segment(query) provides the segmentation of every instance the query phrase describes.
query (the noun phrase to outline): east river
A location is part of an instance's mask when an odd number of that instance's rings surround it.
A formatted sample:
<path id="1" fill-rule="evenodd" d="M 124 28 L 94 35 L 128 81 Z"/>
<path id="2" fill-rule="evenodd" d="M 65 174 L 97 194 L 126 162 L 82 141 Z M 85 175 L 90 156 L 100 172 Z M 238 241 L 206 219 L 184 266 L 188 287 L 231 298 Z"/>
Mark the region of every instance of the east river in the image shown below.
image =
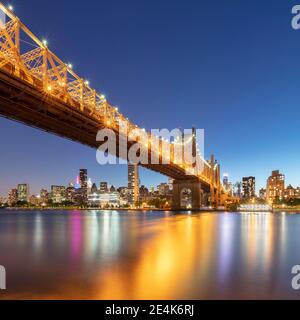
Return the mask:
<path id="1" fill-rule="evenodd" d="M 300 299 L 300 291 L 294 290 L 291 285 L 292 277 L 291 270 L 294 265 L 300 265 L 300 214 L 274 213 L 195 213 L 152 212 L 103 211 L 22 211 L 0 210 L 0 265 L 5 267 L 7 275 L 6 285 L 8 290 L 0 290 L 0 299 L 187 299 Z"/>

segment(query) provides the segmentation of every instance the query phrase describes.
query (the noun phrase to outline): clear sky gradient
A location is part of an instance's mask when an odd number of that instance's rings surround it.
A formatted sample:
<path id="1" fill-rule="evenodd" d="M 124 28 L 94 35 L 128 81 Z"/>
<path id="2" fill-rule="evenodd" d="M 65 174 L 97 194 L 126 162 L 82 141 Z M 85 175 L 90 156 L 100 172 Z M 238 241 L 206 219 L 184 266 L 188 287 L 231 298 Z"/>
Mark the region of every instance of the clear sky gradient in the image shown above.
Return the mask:
<path id="1" fill-rule="evenodd" d="M 205 128 L 206 157 L 213 151 L 221 164 L 222 172 L 228 172 L 232 182 L 239 181 L 243 176 L 254 175 L 257 180 L 257 188 L 264 186 L 267 177 L 273 169 L 279 169 L 285 173 L 287 182 L 300 187 L 299 116 L 300 112 L 300 32 L 291 29 L 292 7 L 297 1 L 275 0 L 229 0 L 188 0 L 109 0 L 64 1 L 12 0 L 15 12 L 30 29 L 41 38 L 47 38 L 50 49 L 67 62 L 72 62 L 77 73 L 90 81 L 91 86 L 106 94 L 110 102 L 133 121 L 145 128 Z M 114 185 L 127 185 L 127 166 L 102 167 L 97 164 L 95 150 L 14 122 L 0 118 L 1 147 L 0 168 L 0 194 L 4 195 L 18 183 L 30 183 L 32 192 L 36 193 L 43 187 L 49 188 L 51 184 L 66 184 L 77 176 L 79 167 L 87 168 L 93 181 L 105 180 Z M 158 184 L 166 178 L 146 170 L 141 171 L 141 183 L 148 185 Z"/>

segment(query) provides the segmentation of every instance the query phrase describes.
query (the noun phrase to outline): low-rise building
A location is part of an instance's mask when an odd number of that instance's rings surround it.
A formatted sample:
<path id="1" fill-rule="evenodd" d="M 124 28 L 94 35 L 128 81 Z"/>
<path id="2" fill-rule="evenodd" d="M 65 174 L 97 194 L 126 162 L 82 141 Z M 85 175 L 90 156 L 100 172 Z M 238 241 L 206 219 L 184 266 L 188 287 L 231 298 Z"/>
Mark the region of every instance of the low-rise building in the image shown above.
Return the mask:
<path id="1" fill-rule="evenodd" d="M 120 194 L 117 192 L 107 192 L 105 193 L 97 192 L 88 195 L 88 202 L 89 206 L 94 207 L 99 207 L 103 208 L 110 207 L 116 207 L 116 208 L 120 206 Z"/>

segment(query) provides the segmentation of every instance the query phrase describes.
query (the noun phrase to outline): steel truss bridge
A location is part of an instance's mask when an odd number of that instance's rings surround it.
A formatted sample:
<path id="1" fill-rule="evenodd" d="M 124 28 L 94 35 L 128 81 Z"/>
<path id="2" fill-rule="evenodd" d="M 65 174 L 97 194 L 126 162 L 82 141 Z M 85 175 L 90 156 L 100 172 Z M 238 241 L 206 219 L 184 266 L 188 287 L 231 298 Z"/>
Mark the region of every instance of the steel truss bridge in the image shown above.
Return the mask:
<path id="1" fill-rule="evenodd" d="M 108 128 L 114 131 L 119 142 L 120 124 L 126 122 L 128 133 L 139 128 L 107 101 L 106 97 L 91 87 L 88 82 L 75 73 L 71 65 L 62 61 L 59 57 L 48 48 L 46 41 L 39 40 L 21 21 L 12 11 L 0 3 L 0 13 L 2 18 L 0 22 L 0 115 L 36 128 L 76 141 L 94 148 L 98 148 L 100 143 L 96 141 L 97 132 L 101 129 Z M 178 192 L 181 193 L 181 188 L 194 183 L 194 189 L 203 188 L 209 189 L 211 203 L 219 204 L 221 191 L 220 174 L 220 168 L 212 156 L 209 162 L 202 158 L 203 164 L 203 170 L 199 173 L 194 173 L 192 165 L 184 163 L 177 164 L 172 157 L 172 152 L 169 164 L 163 164 L 165 158 L 171 155 L 165 155 L 161 144 L 159 151 L 159 164 L 148 164 L 142 166 L 173 178 L 178 184 Z M 150 133 L 146 148 L 150 151 L 153 142 Z M 126 141 L 128 149 L 134 142 Z M 171 151 L 174 146 L 174 142 L 169 142 Z M 193 207 L 199 207 L 199 200 Z"/>

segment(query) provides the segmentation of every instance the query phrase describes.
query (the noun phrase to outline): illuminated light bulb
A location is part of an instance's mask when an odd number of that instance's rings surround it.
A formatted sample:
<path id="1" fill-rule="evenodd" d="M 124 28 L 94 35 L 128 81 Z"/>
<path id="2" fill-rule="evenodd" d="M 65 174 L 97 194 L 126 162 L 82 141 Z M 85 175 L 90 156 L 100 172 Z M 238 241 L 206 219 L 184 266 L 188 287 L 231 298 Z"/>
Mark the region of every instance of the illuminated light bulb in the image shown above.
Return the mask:
<path id="1" fill-rule="evenodd" d="M 67 67 L 68 65 L 68 68 L 72 69 L 73 67 L 74 66 L 70 63 L 68 63 Z"/>
<path id="2" fill-rule="evenodd" d="M 14 7 L 11 5 L 9 5 L 8 8 L 11 12 L 12 11 L 14 10 Z"/>
<path id="3" fill-rule="evenodd" d="M 43 39 L 42 42 L 44 46 L 47 46 L 48 45 L 48 41 L 45 39 Z"/>
<path id="4" fill-rule="evenodd" d="M 108 119 L 106 123 L 108 124 L 106 125 L 111 125 L 111 121 L 109 120 Z"/>
<path id="5" fill-rule="evenodd" d="M 106 99 L 105 95 L 102 94 L 100 97 L 101 99 L 105 100 Z"/>
<path id="6" fill-rule="evenodd" d="M 86 79 L 85 83 L 88 87 L 89 84 L 89 81 L 87 80 Z"/>
<path id="7" fill-rule="evenodd" d="M 48 91 L 51 91 L 52 89 L 53 88 L 49 85 L 47 88 Z"/>
<path id="8" fill-rule="evenodd" d="M 118 111 L 120 109 L 117 107 L 115 107 L 115 110 Z"/>

